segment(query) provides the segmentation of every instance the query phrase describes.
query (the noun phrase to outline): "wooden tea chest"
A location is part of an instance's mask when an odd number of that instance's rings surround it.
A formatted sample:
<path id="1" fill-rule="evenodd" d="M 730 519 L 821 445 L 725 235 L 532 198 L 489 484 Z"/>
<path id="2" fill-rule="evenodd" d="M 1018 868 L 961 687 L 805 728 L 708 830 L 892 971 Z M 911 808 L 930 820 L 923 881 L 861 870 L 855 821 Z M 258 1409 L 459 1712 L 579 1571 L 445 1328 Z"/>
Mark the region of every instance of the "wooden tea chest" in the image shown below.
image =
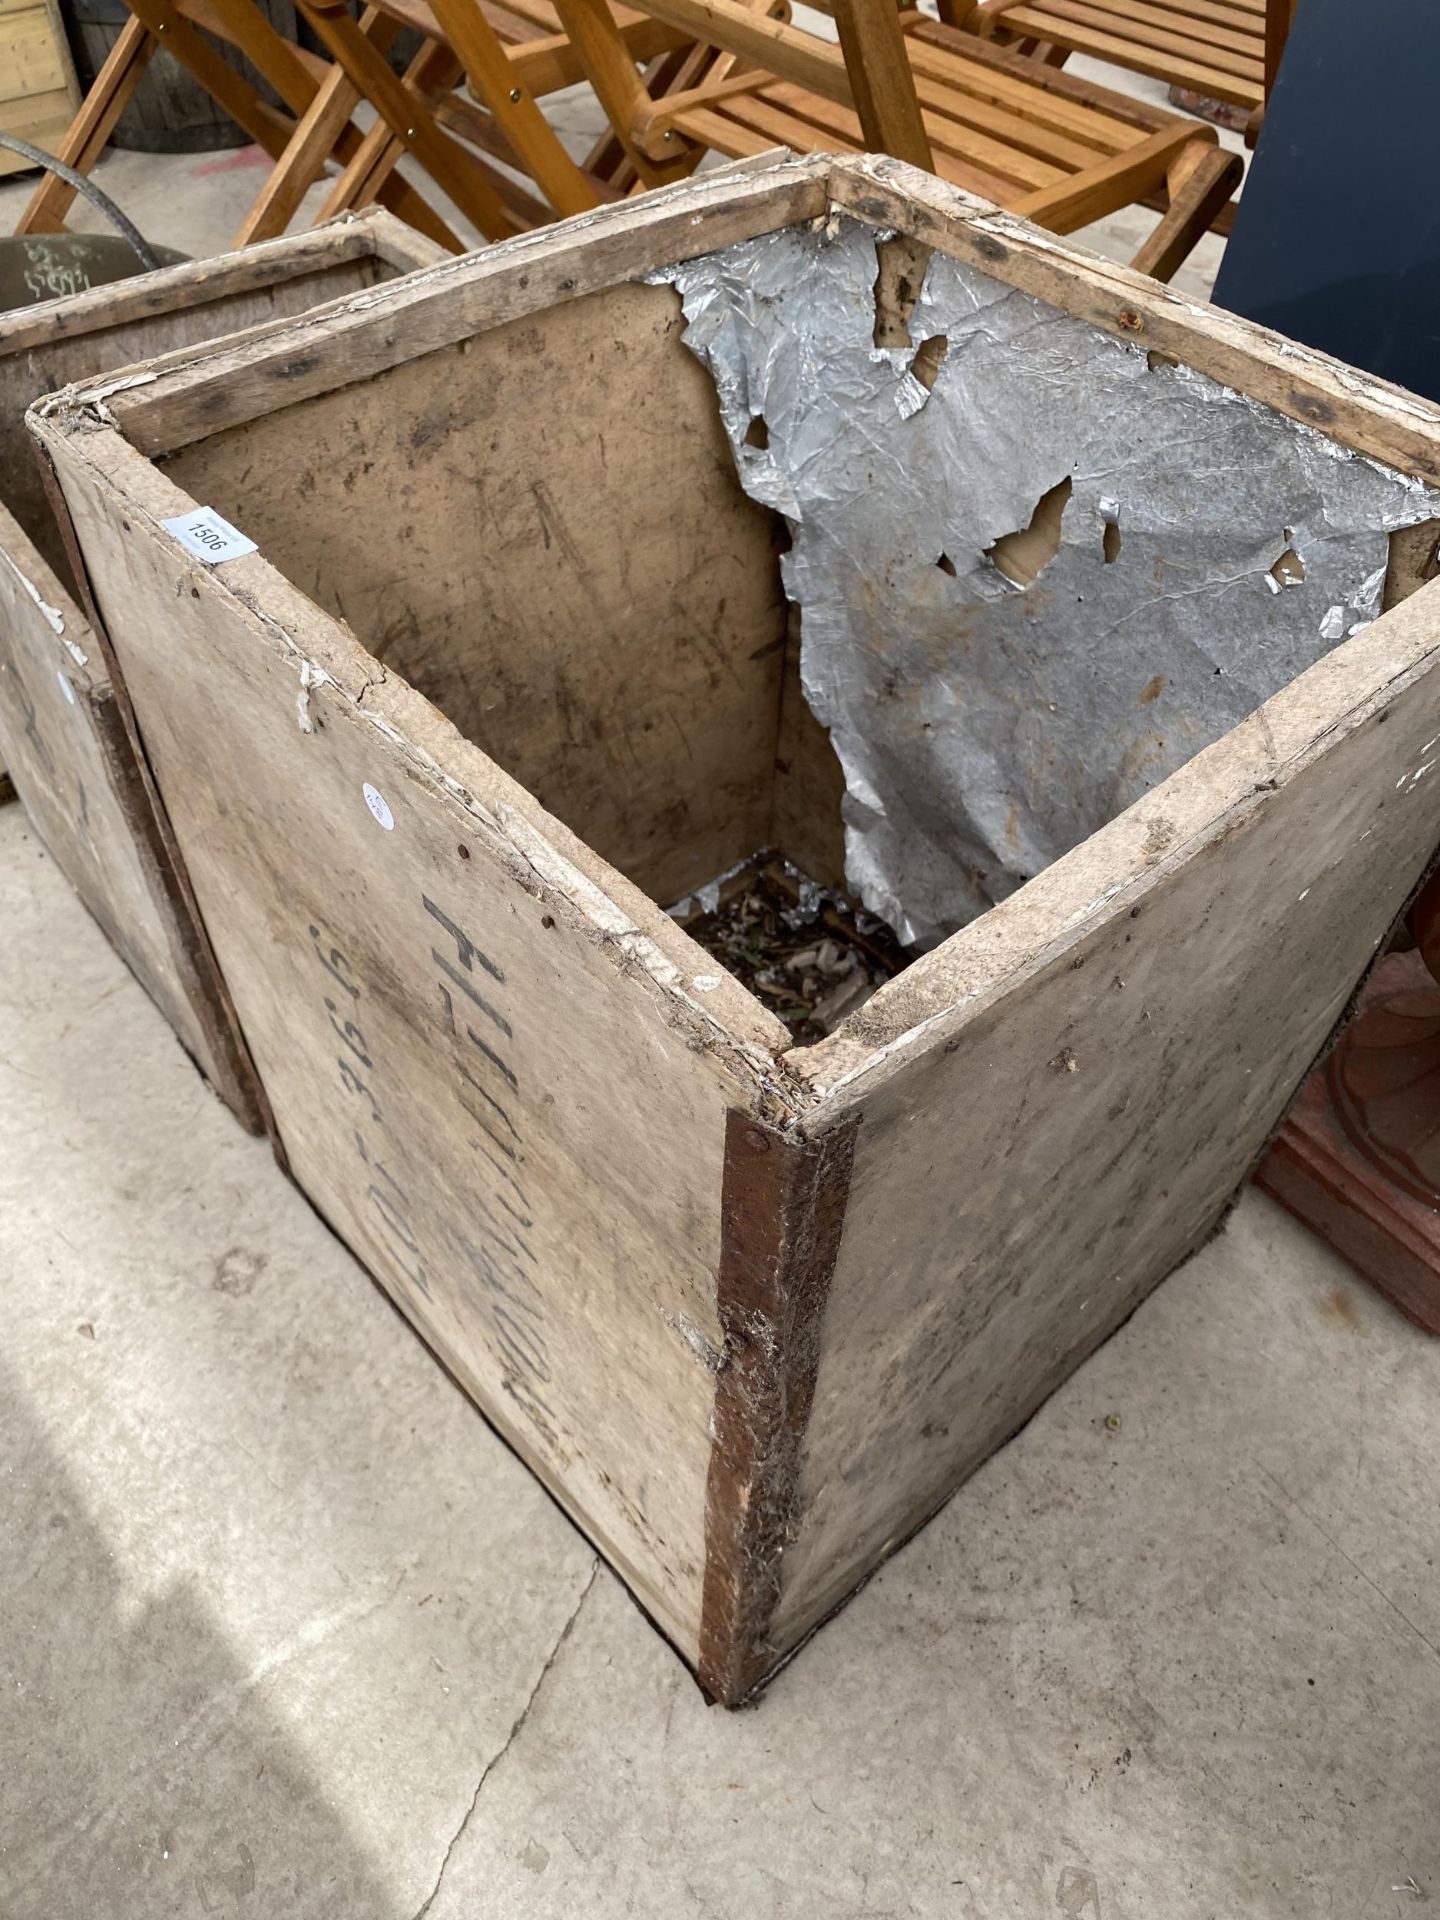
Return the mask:
<path id="1" fill-rule="evenodd" d="M 1433 568 L 1440 432 L 1435 409 L 1059 242 L 892 161 L 805 159 L 690 182 L 434 268 L 102 396 L 75 392 L 30 417 L 55 472 L 193 893 L 294 1178 L 618 1571 L 715 1698 L 744 1700 L 1218 1223 L 1440 840 L 1440 596 L 1419 586 Z M 765 847 L 886 917 L 916 957 L 825 1037 L 805 1045 L 668 913 Z M 204 564 L 165 525 L 210 506 L 259 549 Z"/>
<path id="2" fill-rule="evenodd" d="M 0 757 L 43 842 L 213 1085 L 247 1124 L 259 1126 L 254 1076 L 236 1043 L 233 1021 L 218 1009 L 223 987 L 191 907 L 144 769 L 127 738 L 124 711 L 61 539 L 24 423 L 25 408 L 54 389 L 115 374 L 135 361 L 177 353 L 227 334 L 298 314 L 438 259 L 442 251 L 379 208 L 320 228 L 217 258 L 174 266 L 0 316 Z"/>

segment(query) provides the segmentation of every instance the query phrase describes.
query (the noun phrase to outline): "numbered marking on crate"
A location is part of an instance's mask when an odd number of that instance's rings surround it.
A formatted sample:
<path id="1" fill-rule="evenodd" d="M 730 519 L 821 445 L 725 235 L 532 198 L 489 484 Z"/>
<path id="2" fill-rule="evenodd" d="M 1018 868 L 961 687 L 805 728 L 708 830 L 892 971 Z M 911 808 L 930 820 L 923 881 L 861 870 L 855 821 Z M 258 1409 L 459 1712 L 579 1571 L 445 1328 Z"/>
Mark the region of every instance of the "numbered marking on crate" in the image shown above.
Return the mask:
<path id="1" fill-rule="evenodd" d="M 174 535 L 191 555 L 212 566 L 257 551 L 256 544 L 208 506 L 200 506 L 185 514 L 162 520 L 161 524 Z"/>

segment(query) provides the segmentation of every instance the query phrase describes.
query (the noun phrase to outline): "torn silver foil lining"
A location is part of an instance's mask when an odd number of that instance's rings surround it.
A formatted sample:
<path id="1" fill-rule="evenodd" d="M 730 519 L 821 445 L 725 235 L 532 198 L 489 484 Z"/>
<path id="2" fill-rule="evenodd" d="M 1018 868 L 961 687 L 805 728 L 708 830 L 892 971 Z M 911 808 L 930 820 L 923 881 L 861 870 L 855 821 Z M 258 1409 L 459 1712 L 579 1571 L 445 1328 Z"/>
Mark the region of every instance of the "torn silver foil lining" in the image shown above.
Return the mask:
<path id="1" fill-rule="evenodd" d="M 791 525 L 784 587 L 801 611 L 801 684 L 843 764 L 848 884 L 907 943 L 931 945 L 987 909 L 1095 831 L 1378 613 L 1391 530 L 1440 516 L 1440 495 L 1185 367 L 1148 361 L 1147 353 L 944 255 L 932 255 L 910 322 L 910 350 L 875 348 L 876 230 L 837 216 L 746 242 L 655 276 L 679 289 L 687 321 L 686 343 L 712 374 L 744 488 Z M 1007 539 L 1033 523 L 1028 556 L 1016 567 Z"/>

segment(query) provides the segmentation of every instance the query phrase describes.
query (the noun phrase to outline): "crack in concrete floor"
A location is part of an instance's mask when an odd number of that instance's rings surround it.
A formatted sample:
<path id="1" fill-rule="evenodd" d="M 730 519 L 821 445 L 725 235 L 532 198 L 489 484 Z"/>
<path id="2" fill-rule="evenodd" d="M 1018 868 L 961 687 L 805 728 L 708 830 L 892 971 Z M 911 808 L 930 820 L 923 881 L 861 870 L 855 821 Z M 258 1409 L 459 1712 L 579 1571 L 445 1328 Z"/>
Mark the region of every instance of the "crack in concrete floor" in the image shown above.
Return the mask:
<path id="1" fill-rule="evenodd" d="M 467 1810 L 447 1846 L 432 1888 L 414 1916 L 414 1920 L 426 1920 L 440 1892 L 456 1848 L 464 1837 L 478 1806 L 482 1792 L 492 1774 L 511 1749 L 525 1726 L 550 1673 L 570 1637 L 601 1570 L 600 1558 L 596 1556 L 592 1562 L 589 1576 L 573 1608 L 545 1659 L 531 1688 L 503 1743 L 481 1771 Z"/>

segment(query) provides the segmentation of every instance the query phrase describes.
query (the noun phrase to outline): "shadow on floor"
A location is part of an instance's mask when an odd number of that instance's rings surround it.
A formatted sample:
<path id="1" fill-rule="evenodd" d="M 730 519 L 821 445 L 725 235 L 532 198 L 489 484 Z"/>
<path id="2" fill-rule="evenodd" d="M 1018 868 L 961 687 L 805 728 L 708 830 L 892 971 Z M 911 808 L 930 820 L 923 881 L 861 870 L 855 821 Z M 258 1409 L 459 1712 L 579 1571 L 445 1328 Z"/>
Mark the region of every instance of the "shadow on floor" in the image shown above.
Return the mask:
<path id="1" fill-rule="evenodd" d="M 375 1868 L 335 1813 L 284 1723 L 267 1706 L 263 1681 L 278 1662 L 273 1653 L 249 1672 L 238 1662 L 197 1585 L 184 1576 L 131 1603 L 116 1584 L 113 1554 L 7 1370 L 0 1369 L 0 1530 L 6 1543 L 6 1602 L 0 1648 L 0 1778 L 0 1912 L 9 1920 L 163 1920 L 170 1916 L 235 1916 L 237 1920 L 375 1920 L 398 1911 Z"/>

